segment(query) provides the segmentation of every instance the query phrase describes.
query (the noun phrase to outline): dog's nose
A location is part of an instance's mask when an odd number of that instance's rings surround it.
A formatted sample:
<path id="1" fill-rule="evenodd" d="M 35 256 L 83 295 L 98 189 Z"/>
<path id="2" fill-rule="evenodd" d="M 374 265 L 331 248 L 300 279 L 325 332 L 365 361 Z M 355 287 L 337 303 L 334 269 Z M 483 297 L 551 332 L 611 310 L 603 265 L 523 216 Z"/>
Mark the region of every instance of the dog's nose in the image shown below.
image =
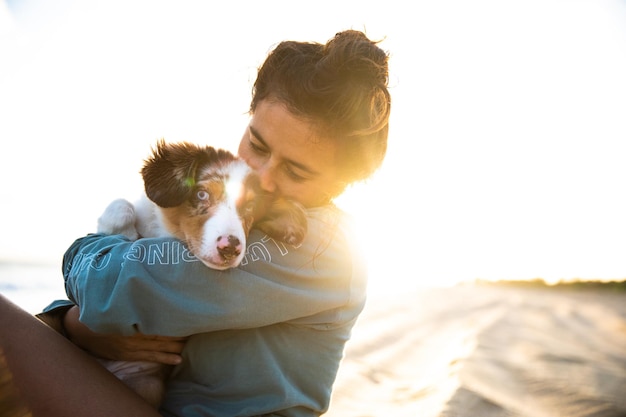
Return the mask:
<path id="1" fill-rule="evenodd" d="M 226 236 L 222 236 L 218 237 L 217 242 L 217 249 L 219 253 L 222 257 L 226 259 L 230 259 L 239 256 L 241 252 L 242 248 L 240 240 L 235 236 L 230 235 Z"/>

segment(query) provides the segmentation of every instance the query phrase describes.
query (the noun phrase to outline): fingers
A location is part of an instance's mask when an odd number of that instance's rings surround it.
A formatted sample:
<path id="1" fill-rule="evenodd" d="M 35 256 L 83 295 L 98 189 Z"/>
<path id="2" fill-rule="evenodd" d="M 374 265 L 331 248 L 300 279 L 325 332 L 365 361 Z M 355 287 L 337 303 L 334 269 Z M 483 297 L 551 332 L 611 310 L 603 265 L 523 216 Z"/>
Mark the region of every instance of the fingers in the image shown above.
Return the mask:
<path id="1" fill-rule="evenodd" d="M 169 365 L 174 365 L 179 364 L 182 360 L 181 353 L 185 344 L 186 338 L 176 337 L 167 337 L 139 334 L 126 337 L 121 336 L 107 335 L 105 341 L 105 336 L 100 336 L 101 342 L 98 349 L 101 349 L 106 345 L 107 347 L 106 354 L 120 360 L 156 362 Z"/>
<path id="2" fill-rule="evenodd" d="M 149 350 L 145 351 L 126 352 L 125 356 L 125 360 L 134 361 L 146 361 L 159 363 L 167 365 L 179 365 L 182 361 L 182 357 L 178 354 L 159 351 L 154 351 Z"/>
<path id="3" fill-rule="evenodd" d="M 127 347 L 129 350 L 144 351 L 156 351 L 168 353 L 173 353 L 177 354 L 181 353 L 188 338 L 184 337 L 172 337 L 145 335 L 140 333 L 133 336 L 125 338 L 124 339 L 127 343 Z"/>
<path id="4" fill-rule="evenodd" d="M 119 352 L 117 356 L 122 357 L 126 360 L 148 361 L 160 363 L 168 365 L 178 365 L 182 360 L 181 353 L 185 344 L 186 338 L 170 338 L 158 336 L 135 335 L 135 336 L 124 338 L 120 338 L 118 348 Z"/>
<path id="5" fill-rule="evenodd" d="M 168 337 L 138 333 L 132 336 L 122 336 L 110 334 L 100 334 L 93 332 L 78 320 L 78 308 L 71 308 L 65 316 L 65 326 L 70 340 L 79 346 L 97 356 L 103 358 L 117 360 L 127 360 L 150 361 L 170 365 L 177 365 L 182 359 L 180 355 L 187 339 L 186 337 Z"/>

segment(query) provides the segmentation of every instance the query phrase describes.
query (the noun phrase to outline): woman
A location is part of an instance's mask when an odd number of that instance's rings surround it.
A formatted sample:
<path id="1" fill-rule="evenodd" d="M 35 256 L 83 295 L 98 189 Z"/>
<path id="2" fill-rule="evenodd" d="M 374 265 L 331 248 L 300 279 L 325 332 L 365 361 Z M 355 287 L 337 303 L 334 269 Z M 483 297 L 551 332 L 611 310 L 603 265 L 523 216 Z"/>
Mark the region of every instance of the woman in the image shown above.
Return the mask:
<path id="1" fill-rule="evenodd" d="M 276 46 L 259 70 L 250 107 L 251 118 L 239 145 L 239 155 L 260 174 L 264 190 L 297 200 L 307 208 L 309 233 L 298 249 L 275 243 L 253 230 L 249 239 L 253 248 L 239 268 L 221 272 L 210 270 L 199 262 L 131 261 L 124 256 L 132 243 L 120 236 L 89 235 L 76 241 L 65 254 L 63 269 L 69 296 L 77 305 L 57 305 L 45 316 L 48 323 L 54 318 L 65 325 L 57 327 L 79 346 L 100 356 L 117 359 L 140 359 L 176 364 L 160 412 L 164 416 L 318 416 L 328 409 L 331 390 L 347 339 L 365 301 L 366 273 L 353 243 L 347 217 L 331 203 L 350 184 L 367 178 L 381 165 L 386 149 L 390 104 L 386 53 L 359 31 L 344 31 L 325 44 L 286 41 Z M 38 412 L 46 406 L 46 415 L 95 415 L 94 407 L 105 415 L 154 415 L 154 411 L 68 344 L 4 302 L 0 308 L 0 343 L 16 386 L 27 406 Z M 144 247 L 179 248 L 167 239 L 144 239 Z M 98 261 L 105 253 L 110 261 L 105 268 Z M 33 369 L 26 357 L 39 355 Z M 56 380 L 52 389 L 44 379 L 53 375 Z M 148 337 L 144 334 L 160 334 L 168 337 Z"/>

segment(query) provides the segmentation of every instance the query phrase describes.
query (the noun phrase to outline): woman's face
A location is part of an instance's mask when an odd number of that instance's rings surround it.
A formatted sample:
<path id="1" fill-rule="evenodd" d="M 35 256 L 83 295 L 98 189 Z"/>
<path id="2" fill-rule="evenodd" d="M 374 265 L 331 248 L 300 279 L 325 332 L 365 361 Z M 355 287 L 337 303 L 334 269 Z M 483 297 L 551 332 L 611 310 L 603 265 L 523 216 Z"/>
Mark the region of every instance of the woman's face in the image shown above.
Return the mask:
<path id="1" fill-rule="evenodd" d="M 238 154 L 260 175 L 262 185 L 265 190 L 293 199 L 308 207 L 320 206 L 327 203 L 342 190 L 336 177 L 335 158 L 335 145 L 333 141 L 316 133 L 310 123 L 296 117 L 281 103 L 268 100 L 263 100 L 258 104 L 239 145 Z"/>

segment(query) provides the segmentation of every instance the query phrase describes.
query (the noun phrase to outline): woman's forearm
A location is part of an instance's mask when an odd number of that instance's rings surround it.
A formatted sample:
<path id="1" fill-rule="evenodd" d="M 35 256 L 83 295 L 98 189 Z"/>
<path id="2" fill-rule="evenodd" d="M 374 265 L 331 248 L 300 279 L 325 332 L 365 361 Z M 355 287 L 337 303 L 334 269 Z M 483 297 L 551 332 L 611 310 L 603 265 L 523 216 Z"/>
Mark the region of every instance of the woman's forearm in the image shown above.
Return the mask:
<path id="1" fill-rule="evenodd" d="M 249 262 L 237 268 L 221 271 L 211 269 L 195 258 L 188 259 L 182 244 L 174 239 L 142 239 L 132 242 L 117 236 L 89 235 L 74 242 L 65 254 L 63 270 L 69 299 L 80 306 L 80 320 L 97 333 L 111 333 L 132 336 L 137 333 L 182 336 L 235 328 L 255 328 L 311 316 L 320 312 L 342 308 L 353 300 L 352 288 L 362 286 L 362 276 L 354 276 L 353 259 L 344 235 L 337 233 L 329 240 L 321 235 L 323 227 L 314 227 L 319 222 L 309 218 L 310 231 L 302 246 L 295 248 L 280 245 L 256 231 L 251 232 L 249 243 L 252 247 Z M 268 308 L 268 300 L 280 300 L 281 308 Z M 321 241 L 324 249 L 320 251 Z"/>

